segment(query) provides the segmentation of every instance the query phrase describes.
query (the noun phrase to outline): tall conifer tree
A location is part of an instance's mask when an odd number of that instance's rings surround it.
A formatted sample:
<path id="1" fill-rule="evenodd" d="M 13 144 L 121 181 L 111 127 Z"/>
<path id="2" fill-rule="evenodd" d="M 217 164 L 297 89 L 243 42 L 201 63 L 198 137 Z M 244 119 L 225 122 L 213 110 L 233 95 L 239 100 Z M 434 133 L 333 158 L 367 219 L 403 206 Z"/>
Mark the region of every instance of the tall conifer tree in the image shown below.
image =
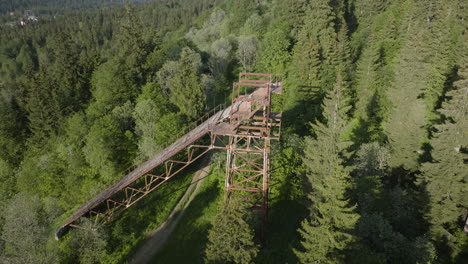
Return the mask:
<path id="1" fill-rule="evenodd" d="M 347 113 L 350 108 L 342 87 L 341 74 L 338 75 L 335 88 L 328 93 L 323 105 L 326 123 L 319 123 L 312 126 L 317 138 L 307 138 L 306 143 L 304 163 L 307 169 L 307 178 L 312 188 L 311 192 L 308 196 L 311 202 L 311 218 L 303 221 L 302 227 L 299 231 L 302 237 L 301 242 L 303 249 L 295 251 L 301 263 L 311 263 L 315 261 L 324 261 L 320 263 L 336 263 L 343 259 L 342 252 L 354 238 L 347 232 L 353 228 L 359 216 L 354 212 L 354 207 L 350 205 L 345 193 L 350 184 L 348 171 L 344 168 L 341 154 L 348 144 L 341 139 L 347 127 Z"/>
<path id="2" fill-rule="evenodd" d="M 431 140 L 432 149 L 431 153 L 433 161 L 429 163 L 424 163 L 422 167 L 422 182 L 426 189 L 429 196 L 429 210 L 426 216 L 431 226 L 431 232 L 434 239 L 440 242 L 445 241 L 451 249 L 453 257 L 457 255 L 463 245 L 463 239 L 466 246 L 468 239 L 463 235 L 461 227 L 463 226 L 468 208 L 467 192 L 468 188 L 468 176 L 466 162 L 468 159 L 468 69 L 465 69 L 462 75 L 464 79 L 457 81 L 455 84 L 456 89 L 447 93 L 448 100 L 444 102 L 442 108 L 439 112 L 446 118 L 443 124 L 436 126 L 437 131 Z"/>
<path id="3" fill-rule="evenodd" d="M 245 209 L 239 204 L 235 202 L 234 203 L 226 204 L 222 211 L 215 218 L 212 229 L 208 232 L 208 238 L 209 242 L 205 252 L 206 257 L 204 262 L 212 264 L 225 263 L 247 264 L 252 263 L 259 250 L 257 244 L 256 246 L 253 240 L 254 236 L 253 231 L 245 220 Z"/>
<path id="4" fill-rule="evenodd" d="M 399 54 L 395 72 L 395 81 L 392 87 L 388 89 L 387 95 L 392 105 L 388 115 L 388 120 L 384 127 L 384 132 L 388 136 L 389 142 L 392 148 L 392 153 L 389 166 L 396 167 L 400 166 L 407 170 L 416 170 L 419 166 L 418 162 L 419 156 L 423 153 L 422 146 L 422 142 L 427 138 L 427 134 L 425 126 L 427 124 L 426 115 L 426 105 L 422 96 L 426 87 L 426 78 L 429 65 L 424 61 L 424 57 L 428 55 L 427 50 L 423 41 L 424 37 L 423 32 L 419 30 L 419 26 L 417 23 L 412 31 L 408 33 L 408 39 Z"/>

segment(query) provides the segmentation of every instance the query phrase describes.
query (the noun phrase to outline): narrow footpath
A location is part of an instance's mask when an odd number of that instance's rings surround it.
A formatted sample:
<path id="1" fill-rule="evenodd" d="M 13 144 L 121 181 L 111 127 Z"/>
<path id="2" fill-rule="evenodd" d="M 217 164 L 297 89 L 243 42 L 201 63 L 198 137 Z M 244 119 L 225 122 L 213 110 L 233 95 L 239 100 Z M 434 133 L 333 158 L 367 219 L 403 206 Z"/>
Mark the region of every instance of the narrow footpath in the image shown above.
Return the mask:
<path id="1" fill-rule="evenodd" d="M 173 231 L 184 214 L 187 208 L 197 193 L 204 179 L 208 174 L 210 169 L 209 160 L 209 156 L 203 159 L 202 168 L 197 171 L 193 177 L 190 185 L 180 200 L 174 208 L 166 220 L 155 230 L 148 237 L 141 248 L 136 253 L 130 261 L 129 264 L 144 264 L 149 262 L 158 252 L 170 236 Z"/>

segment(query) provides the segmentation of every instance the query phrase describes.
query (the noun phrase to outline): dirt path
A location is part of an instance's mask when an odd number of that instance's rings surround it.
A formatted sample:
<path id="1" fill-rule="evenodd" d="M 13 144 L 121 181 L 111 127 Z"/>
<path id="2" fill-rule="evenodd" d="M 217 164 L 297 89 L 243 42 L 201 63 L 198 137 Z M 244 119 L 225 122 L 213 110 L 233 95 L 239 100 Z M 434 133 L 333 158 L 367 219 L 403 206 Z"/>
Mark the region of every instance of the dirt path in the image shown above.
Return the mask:
<path id="1" fill-rule="evenodd" d="M 199 187 L 210 170 L 209 158 L 204 158 L 202 168 L 197 171 L 193 177 L 190 185 L 182 197 L 168 217 L 158 228 L 151 233 L 144 243 L 144 245 L 138 250 L 129 263 L 132 264 L 144 264 L 149 262 L 156 253 L 160 250 L 171 234 L 184 214 L 186 209 L 196 195 Z"/>

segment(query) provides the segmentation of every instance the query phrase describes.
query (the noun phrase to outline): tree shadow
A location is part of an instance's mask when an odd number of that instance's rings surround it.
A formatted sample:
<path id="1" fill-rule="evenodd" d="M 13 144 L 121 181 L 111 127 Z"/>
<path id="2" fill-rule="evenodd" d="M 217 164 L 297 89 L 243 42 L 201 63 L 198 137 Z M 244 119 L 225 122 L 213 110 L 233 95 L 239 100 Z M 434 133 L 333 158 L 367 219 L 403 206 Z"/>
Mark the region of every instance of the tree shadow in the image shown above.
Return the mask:
<path id="1" fill-rule="evenodd" d="M 305 205 L 300 203 L 299 201 L 287 200 L 281 200 L 274 204 L 269 208 L 267 232 L 266 237 L 266 244 L 257 258 L 257 263 L 266 263 L 271 264 L 278 263 L 298 263 L 297 257 L 294 255 L 293 249 L 298 248 L 300 243 L 300 236 L 297 231 L 300 227 L 301 222 L 308 216 L 308 210 Z"/>
<path id="2" fill-rule="evenodd" d="M 109 236 L 108 252 L 120 252 L 123 254 L 113 257 L 123 264 L 129 256 L 133 255 L 146 241 L 145 236 L 148 230 L 157 228 L 158 225 L 164 222 L 185 191 L 191 183 L 191 179 L 190 175 L 193 174 L 197 167 L 193 163 L 183 175 L 178 175 L 164 184 L 152 193 L 117 216 L 109 224 L 105 225 L 106 232 Z"/>
<path id="3" fill-rule="evenodd" d="M 323 121 L 322 110 L 322 103 L 325 93 L 317 86 L 306 86 L 298 86 L 294 93 L 294 97 L 288 98 L 289 104 L 283 112 L 282 125 L 289 132 L 297 134 L 301 136 L 310 135 L 310 123 L 316 120 Z"/>
<path id="4" fill-rule="evenodd" d="M 218 178 L 212 182 L 209 182 L 210 186 L 199 193 L 195 197 L 187 208 L 185 212 L 170 238 L 162 248 L 160 252 L 154 257 L 150 263 L 204 263 L 204 252 L 208 240 L 207 238 L 208 232 L 211 226 L 209 219 L 200 222 L 199 220 L 206 217 L 207 210 L 217 210 L 218 208 L 217 204 L 207 207 L 219 198 L 222 190 L 220 188 Z"/>
<path id="5" fill-rule="evenodd" d="M 428 208 L 428 196 L 424 189 L 416 184 L 416 174 L 401 167 L 394 167 L 381 172 L 368 172 L 356 170 L 352 172 L 354 185 L 352 192 L 354 196 L 351 202 L 359 204 L 357 210 L 361 216 L 351 233 L 357 236 L 359 240 L 349 246 L 352 263 L 425 263 L 430 261 L 431 248 L 426 246 L 429 241 L 427 237 L 428 225 L 424 215 Z"/>

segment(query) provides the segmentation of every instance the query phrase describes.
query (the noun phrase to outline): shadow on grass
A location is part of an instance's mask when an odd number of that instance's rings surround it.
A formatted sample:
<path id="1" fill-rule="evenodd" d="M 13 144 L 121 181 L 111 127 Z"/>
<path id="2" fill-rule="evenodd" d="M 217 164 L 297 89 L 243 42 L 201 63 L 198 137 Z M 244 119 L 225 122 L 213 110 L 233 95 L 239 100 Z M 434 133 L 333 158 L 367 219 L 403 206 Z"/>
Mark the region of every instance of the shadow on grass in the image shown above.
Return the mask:
<path id="1" fill-rule="evenodd" d="M 217 214 L 218 202 L 222 200 L 222 191 L 219 185 L 219 180 L 215 177 L 219 175 L 211 175 L 200 188 L 199 192 L 190 204 L 175 230 L 169 239 L 158 254 L 154 257 L 150 263 L 204 263 L 204 251 L 206 246 L 208 230 L 211 226 L 211 219 Z"/>
<path id="2" fill-rule="evenodd" d="M 145 235 L 148 230 L 153 230 L 166 219 L 183 194 L 190 184 L 191 179 L 195 169 L 191 167 L 184 175 L 180 175 L 170 180 L 152 193 L 123 212 L 107 225 L 105 225 L 106 230 L 109 237 L 108 251 L 113 253 L 109 256 L 115 261 L 124 264 L 128 257 L 134 253 L 145 240 Z"/>
<path id="3" fill-rule="evenodd" d="M 257 259 L 256 263 L 261 263 L 270 264 L 279 263 L 283 264 L 288 263 L 299 263 L 293 251 L 294 248 L 298 248 L 300 239 L 300 236 L 297 230 L 300 226 L 301 221 L 308 216 L 308 211 L 306 207 L 297 201 L 287 200 L 282 200 L 271 206 L 269 210 L 269 219 L 267 239 L 266 247 L 262 249 Z"/>

